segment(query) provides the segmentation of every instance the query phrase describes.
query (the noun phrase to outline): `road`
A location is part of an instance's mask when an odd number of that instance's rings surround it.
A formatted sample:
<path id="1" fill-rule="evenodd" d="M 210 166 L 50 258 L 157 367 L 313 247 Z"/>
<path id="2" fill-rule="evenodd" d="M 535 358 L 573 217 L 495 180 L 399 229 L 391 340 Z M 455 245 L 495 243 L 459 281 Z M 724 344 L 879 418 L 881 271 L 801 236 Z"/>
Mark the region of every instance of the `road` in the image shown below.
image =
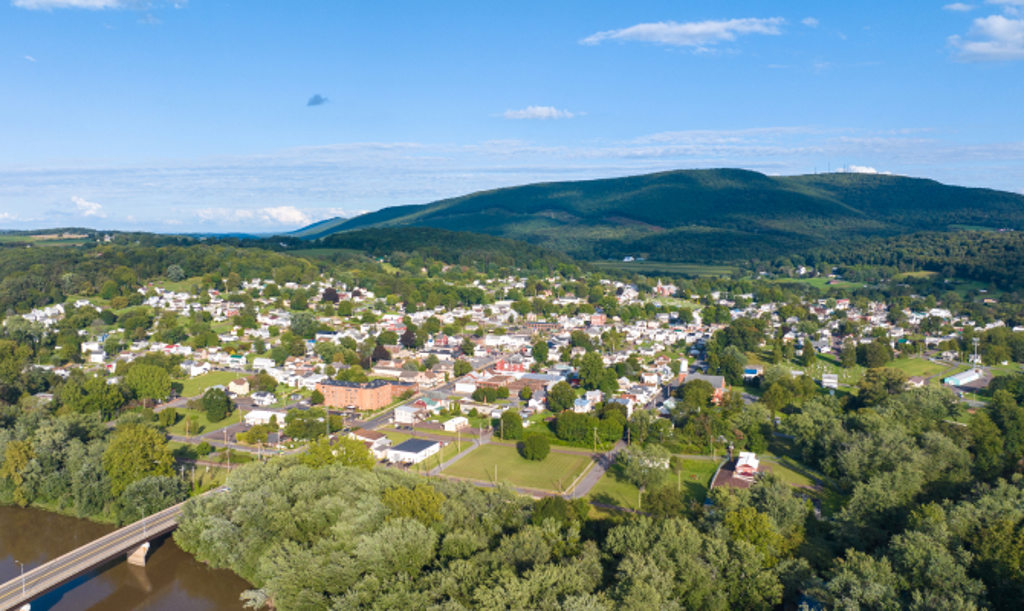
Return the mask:
<path id="1" fill-rule="evenodd" d="M 13 609 L 78 576 L 123 554 L 129 553 L 141 545 L 176 528 L 184 503 L 180 503 L 120 529 L 28 571 L 0 586 L 0 609 Z"/>

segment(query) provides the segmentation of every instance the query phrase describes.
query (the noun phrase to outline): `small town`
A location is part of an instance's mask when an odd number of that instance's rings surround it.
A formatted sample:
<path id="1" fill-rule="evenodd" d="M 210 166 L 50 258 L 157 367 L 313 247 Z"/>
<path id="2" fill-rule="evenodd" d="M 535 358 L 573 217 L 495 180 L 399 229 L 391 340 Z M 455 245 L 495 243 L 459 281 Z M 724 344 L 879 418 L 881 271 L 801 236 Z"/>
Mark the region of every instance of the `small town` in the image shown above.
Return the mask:
<path id="1" fill-rule="evenodd" d="M 1018 372 L 1005 340 L 1024 336 L 1024 327 L 1009 328 L 1000 320 L 983 324 L 920 297 L 903 309 L 862 298 L 805 299 L 798 302 L 757 301 L 753 293 L 682 294 L 670 281 L 644 286 L 606 279 L 509 277 L 475 280 L 465 286 L 479 297 L 480 304 L 407 308 L 403 302 L 325 277 L 307 284 L 222 278 L 223 289 L 187 290 L 188 282 L 154 282 L 114 301 L 134 303 L 115 314 L 101 298 L 36 309 L 4 324 L 29 327 L 40 336 L 58 331 L 72 318 L 90 322 L 72 335 L 62 334 L 58 349 L 74 356 L 65 366 L 33 365 L 62 378 L 132 384 L 132 370 L 147 372 L 136 395 L 160 422 L 179 465 L 217 485 L 225 471 L 250 461 L 302 452 L 319 440 L 349 439 L 363 444 L 380 464 L 433 477 L 460 479 L 484 486 L 509 485 L 524 495 L 587 498 L 597 510 L 641 510 L 646 479 L 686 478 L 688 500 L 702 504 L 713 486 L 748 486 L 758 475 L 772 471 L 820 505 L 827 495 L 826 478 L 788 454 L 769 452 L 789 439 L 786 407 L 798 397 L 847 395 L 871 382 L 948 392 L 964 410 L 949 417 L 960 421 L 990 400 L 984 391 L 993 377 Z M 631 480 L 623 469 L 630 451 L 649 436 L 658 436 L 657 451 L 641 459 L 662 467 Z M 544 448 L 527 457 L 526 438 Z M 32 401 L 52 402 L 53 394 L 37 393 Z M 628 314 L 608 316 L 606 309 Z"/>

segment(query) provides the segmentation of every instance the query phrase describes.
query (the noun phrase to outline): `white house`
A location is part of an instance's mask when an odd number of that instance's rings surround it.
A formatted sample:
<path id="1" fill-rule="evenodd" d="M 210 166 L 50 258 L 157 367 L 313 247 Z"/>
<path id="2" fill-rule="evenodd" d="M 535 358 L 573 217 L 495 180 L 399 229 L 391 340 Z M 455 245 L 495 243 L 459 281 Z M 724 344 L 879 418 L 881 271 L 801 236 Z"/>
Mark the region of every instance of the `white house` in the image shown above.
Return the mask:
<path id="1" fill-rule="evenodd" d="M 264 407 L 272 405 L 277 401 L 276 396 L 272 393 L 265 391 L 259 391 L 252 394 L 251 398 L 255 404 Z"/>
<path id="2" fill-rule="evenodd" d="M 830 373 L 823 373 L 821 377 L 821 384 L 822 388 L 829 389 L 838 389 L 838 374 Z"/>
<path id="3" fill-rule="evenodd" d="M 253 409 L 244 414 L 245 423 L 250 426 L 269 424 L 272 417 L 277 416 L 277 422 L 279 426 L 283 423 L 284 415 L 274 411 Z"/>
<path id="4" fill-rule="evenodd" d="M 411 425 L 419 421 L 420 409 L 414 406 L 408 405 L 403 405 L 394 409 L 394 421 L 398 424 L 404 424 Z"/>
<path id="5" fill-rule="evenodd" d="M 398 445 L 391 448 L 387 449 L 387 459 L 393 463 L 417 464 L 438 453 L 441 449 L 441 443 L 436 441 L 413 438 L 405 441 Z"/>
<path id="6" fill-rule="evenodd" d="M 467 418 L 462 416 L 457 416 L 443 423 L 443 430 L 450 432 L 455 432 L 461 429 L 469 427 L 469 422 Z"/>

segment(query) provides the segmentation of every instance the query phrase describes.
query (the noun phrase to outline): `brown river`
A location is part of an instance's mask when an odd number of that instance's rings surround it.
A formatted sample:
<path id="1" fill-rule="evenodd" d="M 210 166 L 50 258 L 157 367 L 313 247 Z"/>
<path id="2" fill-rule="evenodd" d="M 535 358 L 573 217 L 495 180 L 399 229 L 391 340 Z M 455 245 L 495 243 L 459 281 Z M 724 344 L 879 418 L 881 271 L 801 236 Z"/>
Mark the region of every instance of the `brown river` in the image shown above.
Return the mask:
<path id="1" fill-rule="evenodd" d="M 238 595 L 250 585 L 229 571 L 208 568 L 180 549 L 169 535 L 153 541 L 146 567 L 129 566 L 123 557 L 82 576 L 31 602 L 32 611 L 55 610 L 136 610 L 199 611 L 243 608 Z M 34 509 L 0 506 L 0 583 L 19 576 L 19 567 L 15 561 L 24 562 L 26 571 L 111 531 L 114 527 Z"/>

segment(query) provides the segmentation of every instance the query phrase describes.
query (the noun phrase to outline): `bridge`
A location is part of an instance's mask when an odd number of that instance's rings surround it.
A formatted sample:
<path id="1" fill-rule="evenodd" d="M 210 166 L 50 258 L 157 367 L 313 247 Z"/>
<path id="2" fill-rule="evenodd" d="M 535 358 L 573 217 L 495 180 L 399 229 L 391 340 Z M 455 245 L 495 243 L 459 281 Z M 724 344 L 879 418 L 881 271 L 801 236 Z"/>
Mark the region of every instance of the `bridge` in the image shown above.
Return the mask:
<path id="1" fill-rule="evenodd" d="M 30 601 L 74 578 L 122 555 L 128 555 L 128 561 L 133 564 L 144 565 L 150 541 L 177 528 L 179 516 L 185 503 L 183 502 L 132 523 L 37 567 L 5 583 L 0 585 L 0 610 L 28 609 Z"/>

